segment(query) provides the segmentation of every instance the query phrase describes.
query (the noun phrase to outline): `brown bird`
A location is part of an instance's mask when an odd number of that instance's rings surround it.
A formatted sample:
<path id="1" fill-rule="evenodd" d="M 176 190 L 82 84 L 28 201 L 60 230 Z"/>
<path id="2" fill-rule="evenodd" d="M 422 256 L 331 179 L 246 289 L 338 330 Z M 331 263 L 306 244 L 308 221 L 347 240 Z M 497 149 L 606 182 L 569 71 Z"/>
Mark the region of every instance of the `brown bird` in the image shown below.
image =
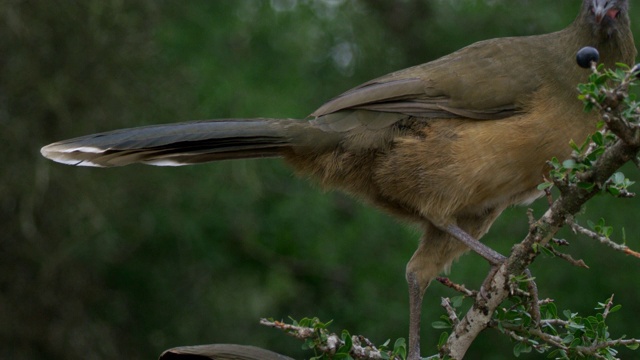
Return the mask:
<path id="1" fill-rule="evenodd" d="M 576 66 L 576 53 L 582 47 L 591 46 L 599 49 L 601 62 L 612 68 L 616 62 L 633 63 L 636 53 L 628 14 L 629 0 L 583 0 L 578 16 L 566 29 L 545 35 L 494 39 L 476 43 L 436 60 L 375 79 L 346 92 L 323 105 L 305 121 L 290 119 L 232 119 L 199 121 L 120 130 L 81 137 L 44 146 L 41 151 L 44 156 L 58 162 L 73 165 L 106 167 L 140 163 L 163 166 L 185 165 L 219 160 L 264 157 L 282 157 L 301 174 L 315 179 L 324 187 L 343 190 L 397 216 L 420 224 L 424 232 L 418 247 L 406 268 L 410 297 L 409 359 L 418 359 L 420 354 L 419 330 L 423 294 L 433 278 L 449 267 L 453 260 L 471 247 L 495 265 L 502 257 L 477 241 L 506 207 L 516 204 L 527 204 L 542 195 L 537 186 L 548 172 L 546 161 L 554 157 L 562 159 L 570 156 L 569 140 L 580 142 L 596 129 L 597 114 L 585 114 L 577 97 L 576 86 L 587 79 L 590 71 Z"/>

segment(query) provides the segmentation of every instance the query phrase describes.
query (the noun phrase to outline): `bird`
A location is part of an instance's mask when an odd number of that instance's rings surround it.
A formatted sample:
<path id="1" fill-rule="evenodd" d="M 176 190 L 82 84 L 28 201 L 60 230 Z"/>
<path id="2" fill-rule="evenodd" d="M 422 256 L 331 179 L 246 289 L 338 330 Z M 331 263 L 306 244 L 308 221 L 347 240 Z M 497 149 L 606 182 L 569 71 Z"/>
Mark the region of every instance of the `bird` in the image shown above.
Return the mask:
<path id="1" fill-rule="evenodd" d="M 443 271 L 448 271 L 453 261 L 471 248 L 496 266 L 504 258 L 478 241 L 507 206 L 531 203 L 544 193 L 537 188 L 550 170 L 547 160 L 571 157 L 570 141 L 581 142 L 596 130 L 597 114 L 583 112 L 583 105 L 577 98 L 577 84 L 587 81 L 590 71 L 576 65 L 576 52 L 586 46 L 596 48 L 605 67 L 612 68 L 619 62 L 631 65 L 637 54 L 630 26 L 629 0 L 582 0 L 577 17 L 565 29 L 548 34 L 490 39 L 475 43 L 435 60 L 382 76 L 351 89 L 328 101 L 304 119 L 272 119 L 268 118 L 203 120 L 117 130 L 60 141 L 43 147 L 40 154 L 54 161 L 75 166 L 113 167 L 137 163 L 161 166 L 178 166 L 233 159 L 281 157 L 300 175 L 312 179 L 322 187 L 346 192 L 401 219 L 417 224 L 422 231 L 418 246 L 405 268 L 409 292 L 409 329 L 408 360 L 420 359 L 420 322 L 423 297 L 431 281 Z"/>

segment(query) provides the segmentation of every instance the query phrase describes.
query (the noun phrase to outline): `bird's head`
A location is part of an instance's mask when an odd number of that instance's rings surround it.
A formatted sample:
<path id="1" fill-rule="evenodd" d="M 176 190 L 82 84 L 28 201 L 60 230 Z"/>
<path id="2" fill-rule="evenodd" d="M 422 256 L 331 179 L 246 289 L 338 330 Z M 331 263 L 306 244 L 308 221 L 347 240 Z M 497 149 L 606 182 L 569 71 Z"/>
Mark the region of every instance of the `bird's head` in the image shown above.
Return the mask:
<path id="1" fill-rule="evenodd" d="M 587 22 L 591 25 L 593 33 L 602 36 L 610 37 L 623 28 L 628 28 L 628 16 L 629 0 L 584 0 L 582 15 L 586 17 Z"/>

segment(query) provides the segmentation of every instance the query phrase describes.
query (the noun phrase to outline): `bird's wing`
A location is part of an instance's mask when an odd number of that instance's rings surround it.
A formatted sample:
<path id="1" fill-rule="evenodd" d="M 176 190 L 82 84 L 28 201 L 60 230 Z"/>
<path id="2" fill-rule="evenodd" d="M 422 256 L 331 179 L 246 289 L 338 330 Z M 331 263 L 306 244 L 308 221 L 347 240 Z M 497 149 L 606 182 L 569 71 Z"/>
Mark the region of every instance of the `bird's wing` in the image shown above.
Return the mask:
<path id="1" fill-rule="evenodd" d="M 464 118 L 481 120 L 498 119 L 508 117 L 522 110 L 524 102 L 541 84 L 540 68 L 530 66 L 531 61 L 524 61 L 532 56 L 541 56 L 540 51 L 544 51 L 543 47 L 530 46 L 531 42 L 523 44 L 523 37 L 495 39 L 477 43 L 434 61 L 413 67 L 375 79 L 346 92 L 323 105 L 311 115 L 317 118 L 315 122 L 322 122 L 322 116 L 350 109 L 367 110 L 428 118 Z M 530 64 L 528 68 L 523 64 Z"/>

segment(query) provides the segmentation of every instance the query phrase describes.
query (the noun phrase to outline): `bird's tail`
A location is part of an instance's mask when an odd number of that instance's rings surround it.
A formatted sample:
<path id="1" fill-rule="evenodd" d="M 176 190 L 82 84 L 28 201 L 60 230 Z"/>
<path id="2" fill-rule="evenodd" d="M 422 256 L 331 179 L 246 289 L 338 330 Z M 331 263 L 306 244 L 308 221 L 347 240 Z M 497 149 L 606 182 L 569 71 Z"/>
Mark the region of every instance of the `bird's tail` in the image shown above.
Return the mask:
<path id="1" fill-rule="evenodd" d="M 231 159 L 279 156 L 292 145 L 289 129 L 304 126 L 306 122 L 289 119 L 225 119 L 181 123 L 124 129 L 90 135 L 62 141 L 45 146 L 41 150 L 42 155 L 54 161 L 70 165 L 106 167 L 127 165 L 133 163 L 143 163 L 161 166 L 178 166 L 227 159 Z"/>

